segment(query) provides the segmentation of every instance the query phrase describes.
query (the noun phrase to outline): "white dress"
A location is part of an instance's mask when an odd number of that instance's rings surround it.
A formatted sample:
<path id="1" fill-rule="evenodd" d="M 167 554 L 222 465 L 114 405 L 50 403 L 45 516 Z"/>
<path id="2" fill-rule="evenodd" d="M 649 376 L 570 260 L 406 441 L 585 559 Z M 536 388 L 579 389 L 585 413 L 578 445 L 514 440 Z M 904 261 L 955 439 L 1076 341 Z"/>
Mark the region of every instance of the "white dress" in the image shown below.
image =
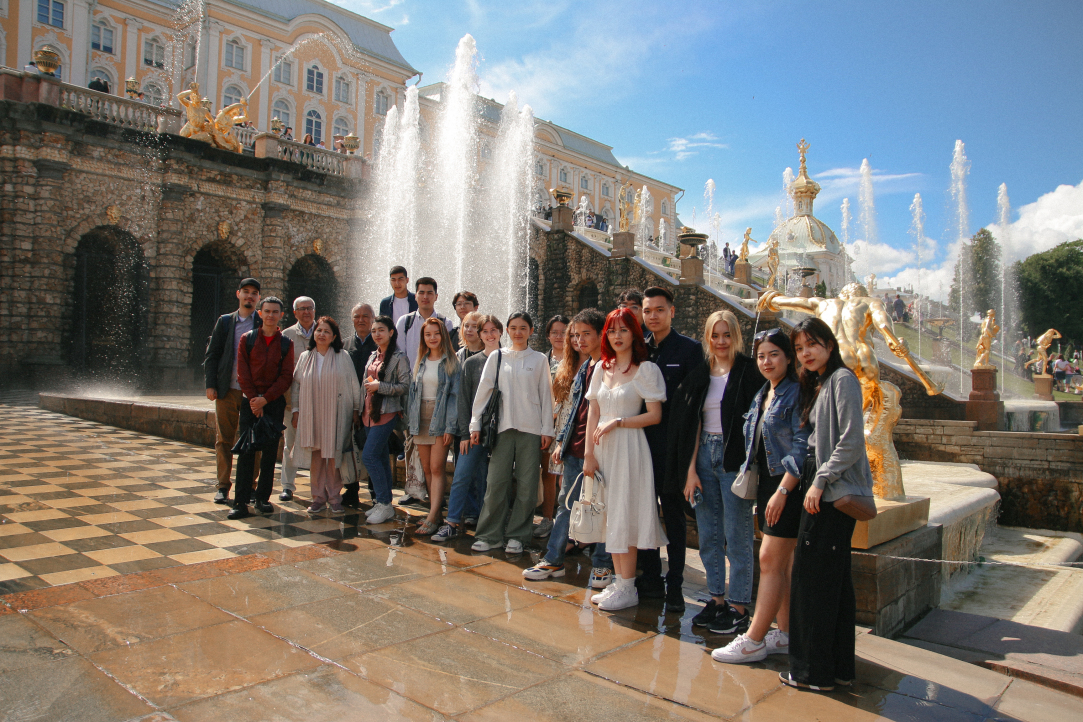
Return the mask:
<path id="1" fill-rule="evenodd" d="M 594 452 L 605 482 L 606 528 L 606 550 L 611 553 L 626 553 L 631 546 L 641 549 L 659 548 L 669 544 L 659 519 L 651 453 L 643 429 L 618 427 L 606 434 Z M 665 402 L 665 384 L 660 369 L 652 362 L 642 362 L 632 380 L 610 389 L 604 382 L 604 370 L 599 368 L 593 375 L 586 399 L 598 402 L 600 409 L 599 424 L 614 419 L 640 415 L 644 401 Z"/>

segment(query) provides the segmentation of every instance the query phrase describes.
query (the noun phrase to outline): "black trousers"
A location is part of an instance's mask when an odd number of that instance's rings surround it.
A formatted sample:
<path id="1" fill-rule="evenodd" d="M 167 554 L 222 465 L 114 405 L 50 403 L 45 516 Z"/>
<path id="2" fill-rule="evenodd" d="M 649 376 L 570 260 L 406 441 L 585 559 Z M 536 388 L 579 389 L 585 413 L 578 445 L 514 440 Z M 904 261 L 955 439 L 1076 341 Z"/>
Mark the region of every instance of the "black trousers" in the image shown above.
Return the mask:
<path id="1" fill-rule="evenodd" d="M 835 679 L 850 680 L 855 679 L 855 644 L 856 602 L 851 569 L 851 539 L 856 523 L 853 518 L 835 509 L 832 504 L 821 500 L 819 513 L 813 515 L 803 510 L 793 564 L 791 584 L 789 650 L 790 674 L 796 681 L 817 686 L 833 686 Z"/>
<path id="2" fill-rule="evenodd" d="M 686 557 L 687 533 L 684 497 L 680 493 L 669 494 L 663 493 L 663 478 L 660 474 L 660 470 L 656 468 L 655 485 L 660 503 L 664 526 L 668 541 L 667 549 L 668 561 L 668 571 L 665 578 L 666 585 L 671 588 L 681 588 L 683 584 L 683 575 Z M 660 549 L 644 549 L 638 551 L 637 561 L 648 584 L 652 584 L 661 577 L 661 566 Z"/>
<path id="3" fill-rule="evenodd" d="M 260 467 L 258 483 L 255 493 L 255 499 L 264 502 L 268 501 L 272 491 L 279 444 L 281 436 L 271 444 L 267 444 L 264 448 L 251 450 L 238 456 L 234 507 L 247 507 L 252 493 L 251 485 L 239 483 L 241 479 L 249 479 L 253 478 L 256 452 L 261 451 Z M 240 407 L 238 438 L 242 437 L 258 420 L 251 410 L 249 400 L 244 398 Z M 285 397 L 280 397 L 274 401 L 267 403 L 262 412 L 281 424 L 283 420 L 286 407 Z"/>

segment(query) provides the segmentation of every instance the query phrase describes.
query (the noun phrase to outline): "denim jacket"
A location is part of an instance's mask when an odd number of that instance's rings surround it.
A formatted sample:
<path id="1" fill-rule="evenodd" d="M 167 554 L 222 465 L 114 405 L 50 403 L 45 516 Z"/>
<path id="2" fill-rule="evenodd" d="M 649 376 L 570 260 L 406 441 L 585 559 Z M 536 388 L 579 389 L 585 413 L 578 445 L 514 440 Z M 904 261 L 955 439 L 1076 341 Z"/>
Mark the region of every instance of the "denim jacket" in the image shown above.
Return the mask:
<path id="1" fill-rule="evenodd" d="M 461 365 L 449 379 L 443 360 L 438 362 L 438 384 L 435 407 L 429 428 L 425 433 L 421 433 L 420 428 L 423 378 L 426 364 L 431 362 L 427 356 L 422 359 L 410 384 L 406 420 L 409 433 L 414 436 L 420 435 L 437 436 L 445 434 L 466 435 L 468 431 L 458 429 L 458 407 L 457 400 L 461 376 Z"/>
<path id="2" fill-rule="evenodd" d="M 563 427 L 558 432 L 555 443 L 559 445 L 569 438 L 574 428 L 579 405 L 583 399 L 585 392 L 584 385 L 586 376 L 591 364 L 591 359 L 589 358 L 582 364 L 575 377 L 570 392 L 571 406 L 571 410 Z"/>
<path id="3" fill-rule="evenodd" d="M 800 383 L 788 376 L 781 380 L 775 390 L 775 398 L 764 420 L 762 431 L 768 464 L 767 475 L 778 476 L 788 472 L 800 478 L 807 453 L 810 428 L 808 424 L 802 427 L 799 400 Z M 756 450 L 753 446 L 756 426 L 759 420 L 759 415 L 770 384 L 765 384 L 757 394 L 748 412 L 744 417 L 744 433 L 746 457 L 742 472 L 755 462 Z"/>

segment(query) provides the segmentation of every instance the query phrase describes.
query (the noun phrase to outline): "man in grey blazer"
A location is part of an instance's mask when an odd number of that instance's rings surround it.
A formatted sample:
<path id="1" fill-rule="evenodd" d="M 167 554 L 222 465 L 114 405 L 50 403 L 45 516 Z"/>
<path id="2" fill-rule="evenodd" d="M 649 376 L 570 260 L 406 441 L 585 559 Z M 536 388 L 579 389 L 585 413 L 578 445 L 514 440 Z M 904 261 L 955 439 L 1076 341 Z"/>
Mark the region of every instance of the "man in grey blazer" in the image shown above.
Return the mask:
<path id="1" fill-rule="evenodd" d="M 261 327 L 257 307 L 259 303 L 261 287 L 259 281 L 253 278 L 245 278 L 240 283 L 236 292 L 239 303 L 238 310 L 220 317 L 216 323 L 206 349 L 204 363 L 206 397 L 215 402 L 216 420 L 216 441 L 217 491 L 214 498 L 214 503 L 229 504 L 229 496 L 233 458 L 232 449 L 236 439 L 242 395 L 237 374 L 237 348 L 241 337 L 245 332 Z M 254 468 L 259 469 L 259 461 L 257 457 Z"/>

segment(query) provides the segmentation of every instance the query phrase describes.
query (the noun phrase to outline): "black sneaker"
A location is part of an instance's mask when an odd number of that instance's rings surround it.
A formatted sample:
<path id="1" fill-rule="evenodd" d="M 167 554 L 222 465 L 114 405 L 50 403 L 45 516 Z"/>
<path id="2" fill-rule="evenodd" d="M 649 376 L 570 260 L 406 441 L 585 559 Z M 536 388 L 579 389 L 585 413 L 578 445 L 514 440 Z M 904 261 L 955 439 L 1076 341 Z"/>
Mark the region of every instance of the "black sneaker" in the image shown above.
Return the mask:
<path id="1" fill-rule="evenodd" d="M 227 519 L 233 520 L 245 518 L 250 515 L 246 504 L 240 506 L 236 506 L 229 511 L 227 515 Z"/>
<path id="2" fill-rule="evenodd" d="M 707 631 L 713 634 L 727 635 L 734 634 L 742 634 L 747 631 L 750 625 L 751 618 L 747 611 L 740 612 L 730 605 L 726 605 L 726 610 L 718 613 L 712 621 L 707 624 Z"/>
<path id="3" fill-rule="evenodd" d="M 293 500 L 293 491 L 289 489 L 284 489 L 279 496 L 280 501 L 286 502 Z"/>
<path id="4" fill-rule="evenodd" d="M 657 577 L 653 580 L 649 578 L 644 574 L 636 578 L 635 585 L 639 598 L 652 599 L 663 599 L 666 595 L 664 581 L 662 577 Z"/>
<path id="5" fill-rule="evenodd" d="M 721 607 L 714 599 L 710 599 L 704 608 L 692 618 L 693 625 L 697 627 L 707 627 L 721 611 Z"/>
<path id="6" fill-rule="evenodd" d="M 265 514 L 269 514 L 274 512 L 274 508 L 272 504 L 268 501 L 256 501 L 254 504 L 256 510 L 260 513 Z"/>
<path id="7" fill-rule="evenodd" d="M 216 493 L 212 501 L 217 504 L 226 504 L 230 502 L 227 490 L 219 489 Z"/>
<path id="8" fill-rule="evenodd" d="M 678 613 L 683 613 L 686 607 L 682 587 L 675 584 L 667 584 L 665 607 L 667 612 Z"/>

